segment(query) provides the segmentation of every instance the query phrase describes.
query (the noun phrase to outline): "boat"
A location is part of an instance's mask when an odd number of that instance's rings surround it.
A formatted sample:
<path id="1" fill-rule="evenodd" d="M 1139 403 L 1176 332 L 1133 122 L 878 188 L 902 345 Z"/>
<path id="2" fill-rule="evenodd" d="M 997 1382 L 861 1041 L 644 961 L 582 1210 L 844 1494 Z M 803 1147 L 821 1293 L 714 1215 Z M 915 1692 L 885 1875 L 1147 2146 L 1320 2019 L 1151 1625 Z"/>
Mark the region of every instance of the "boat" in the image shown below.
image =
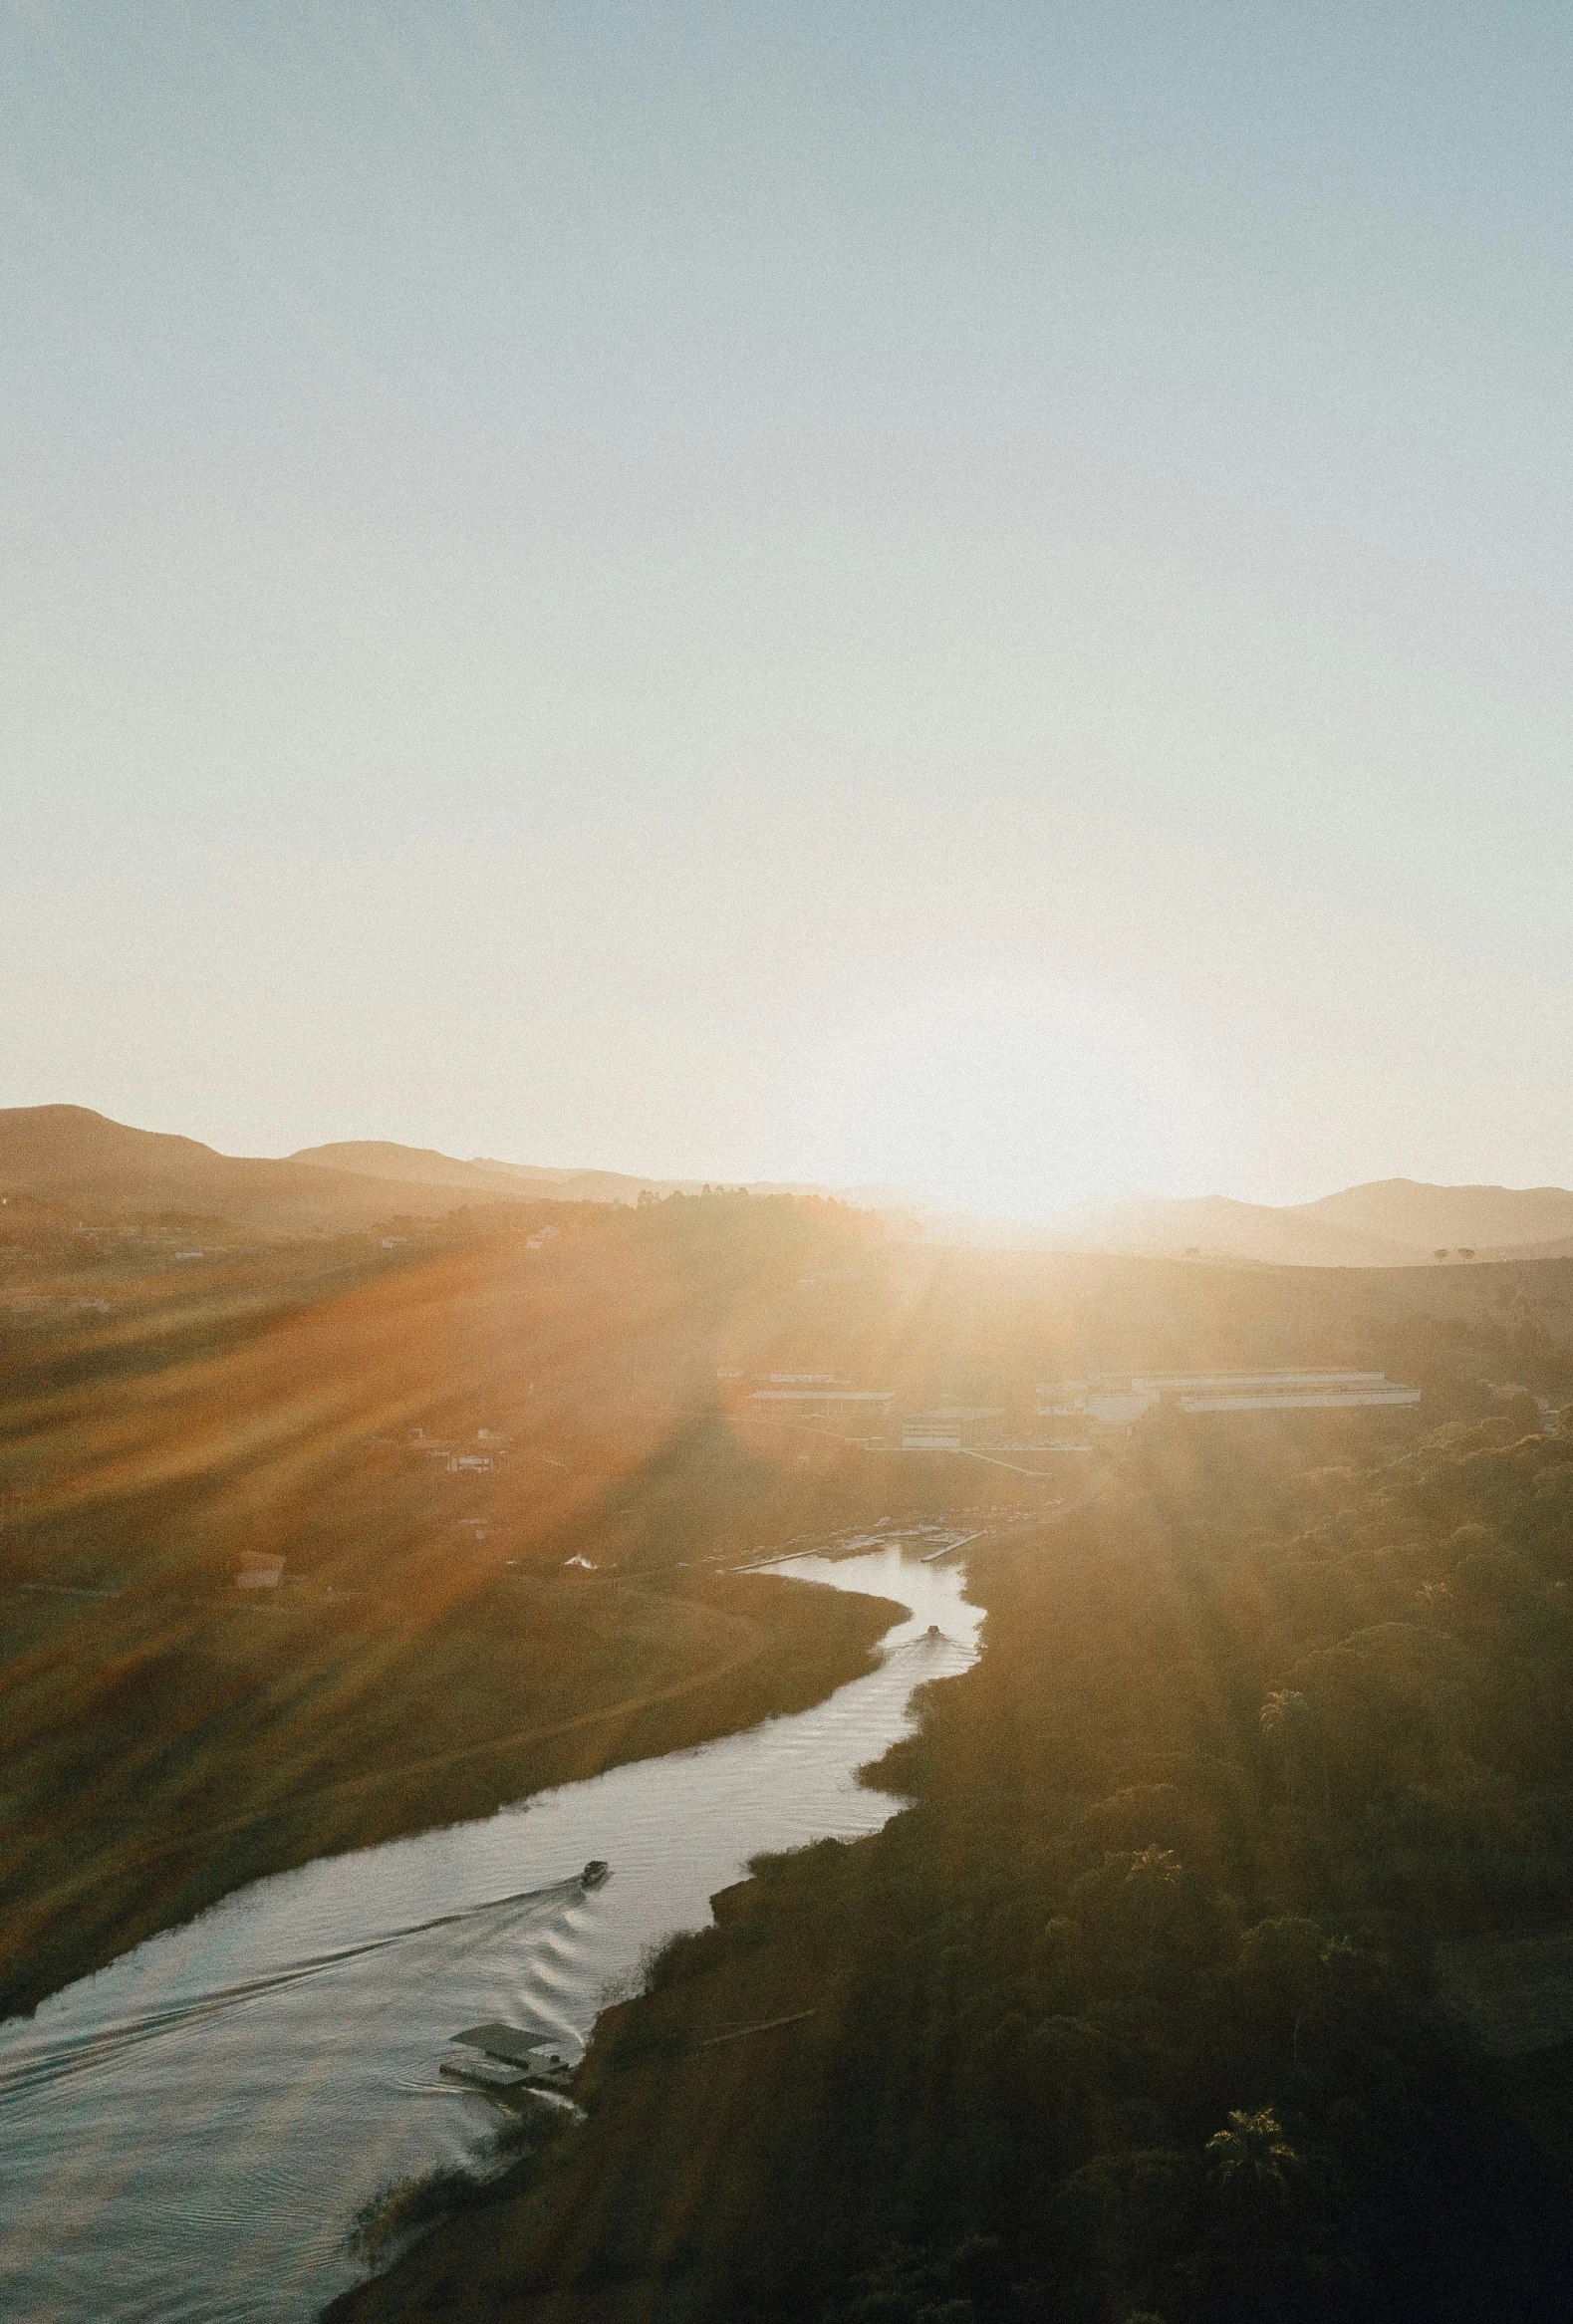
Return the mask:
<path id="1" fill-rule="evenodd" d="M 571 2081 L 575 2063 L 539 2033 L 491 2020 L 453 2035 L 450 2040 L 472 2054 L 445 2064 L 441 2070 L 467 2082 L 494 2089 L 521 2088 L 562 2089 Z"/>
<path id="2" fill-rule="evenodd" d="M 587 1890 L 594 1890 L 603 1885 L 610 1876 L 611 1866 L 607 1860 L 592 1859 L 585 1866 L 581 1876 L 581 1886 Z"/>
<path id="3" fill-rule="evenodd" d="M 937 1624 L 930 1624 L 924 1634 L 925 1638 L 929 1640 L 942 1640 L 945 1635 Z"/>
<path id="4" fill-rule="evenodd" d="M 525 2088 L 528 2078 L 523 2068 L 481 2055 L 461 2060 L 443 2060 L 438 2069 L 443 2076 L 470 2087 L 490 2091 L 510 2091 Z"/>

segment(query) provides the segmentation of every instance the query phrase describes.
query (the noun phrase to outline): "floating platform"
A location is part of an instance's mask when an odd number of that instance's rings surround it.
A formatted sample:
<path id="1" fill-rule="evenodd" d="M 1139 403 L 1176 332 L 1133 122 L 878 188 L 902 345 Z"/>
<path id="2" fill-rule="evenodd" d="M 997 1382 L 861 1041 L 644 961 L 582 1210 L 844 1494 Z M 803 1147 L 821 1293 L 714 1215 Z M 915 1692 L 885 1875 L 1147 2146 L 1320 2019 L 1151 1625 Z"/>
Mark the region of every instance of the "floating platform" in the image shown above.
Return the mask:
<path id="1" fill-rule="evenodd" d="M 452 2035 L 451 2042 L 477 2052 L 494 2065 L 516 2069 L 522 2078 L 549 2086 L 564 2084 L 571 2077 L 575 2063 L 552 2044 L 551 2037 L 496 2021 L 489 2021 Z"/>

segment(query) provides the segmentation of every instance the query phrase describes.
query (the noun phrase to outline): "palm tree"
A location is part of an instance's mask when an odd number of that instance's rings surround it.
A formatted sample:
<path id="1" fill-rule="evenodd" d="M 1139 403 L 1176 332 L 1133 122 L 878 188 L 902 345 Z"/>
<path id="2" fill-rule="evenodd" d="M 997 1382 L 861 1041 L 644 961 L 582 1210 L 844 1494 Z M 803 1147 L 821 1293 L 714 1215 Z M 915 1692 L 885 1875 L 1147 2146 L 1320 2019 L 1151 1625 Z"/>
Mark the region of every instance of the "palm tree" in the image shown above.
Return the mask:
<path id="1" fill-rule="evenodd" d="M 1287 2173 L 1299 2167 L 1301 2159 L 1287 2139 L 1273 2109 L 1269 2106 L 1252 2111 L 1230 2110 L 1227 2127 L 1214 2134 L 1205 2145 L 1212 2173 L 1219 2185 L 1250 2193 L 1270 2193 L 1281 2197 L 1288 2193 Z"/>
<path id="2" fill-rule="evenodd" d="M 1263 1736 L 1283 1759 L 1287 1797 L 1292 1806 L 1295 1794 L 1295 1758 L 1297 1741 L 1304 1729 L 1306 1706 L 1304 1694 L 1294 1689 L 1275 1689 L 1266 1695 L 1259 1711 L 1259 1724 Z"/>
<path id="3" fill-rule="evenodd" d="M 1156 1844 L 1152 1844 L 1132 1855 L 1127 1875 L 1129 1881 L 1168 1885 L 1180 1881 L 1184 1869 L 1174 1850 Z"/>

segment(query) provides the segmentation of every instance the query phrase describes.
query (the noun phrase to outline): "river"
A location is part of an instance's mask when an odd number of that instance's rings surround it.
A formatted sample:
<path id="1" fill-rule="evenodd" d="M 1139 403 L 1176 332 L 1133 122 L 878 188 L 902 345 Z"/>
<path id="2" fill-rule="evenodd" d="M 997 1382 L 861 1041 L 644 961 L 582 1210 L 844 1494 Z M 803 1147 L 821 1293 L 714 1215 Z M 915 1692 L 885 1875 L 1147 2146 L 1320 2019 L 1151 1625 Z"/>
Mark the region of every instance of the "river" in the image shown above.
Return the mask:
<path id="1" fill-rule="evenodd" d="M 301 2324 L 360 2274 L 346 2241 L 357 2211 L 386 2184 L 441 2165 L 480 2165 L 498 2121 L 494 2102 L 440 2073 L 460 2028 L 500 2019 L 577 2056 L 609 1995 L 635 1989 L 644 1955 L 669 1934 L 707 1925 L 709 1896 L 740 1877 L 752 1856 L 876 1831 L 902 1803 L 855 1780 L 912 1726 L 914 1688 L 968 1667 L 982 1614 L 962 1598 L 964 1574 L 954 1559 L 926 1562 L 942 1534 L 845 1544 L 845 1555 L 800 1554 L 758 1571 L 892 1599 L 912 1611 L 882 1639 L 879 1667 L 811 1708 L 683 1752 L 624 1765 L 474 1822 L 327 1860 L 253 1884 L 0 2027 L 0 2314 L 39 2324 Z M 576 1877 L 591 1857 L 611 1861 L 607 1884 L 587 1892 Z"/>

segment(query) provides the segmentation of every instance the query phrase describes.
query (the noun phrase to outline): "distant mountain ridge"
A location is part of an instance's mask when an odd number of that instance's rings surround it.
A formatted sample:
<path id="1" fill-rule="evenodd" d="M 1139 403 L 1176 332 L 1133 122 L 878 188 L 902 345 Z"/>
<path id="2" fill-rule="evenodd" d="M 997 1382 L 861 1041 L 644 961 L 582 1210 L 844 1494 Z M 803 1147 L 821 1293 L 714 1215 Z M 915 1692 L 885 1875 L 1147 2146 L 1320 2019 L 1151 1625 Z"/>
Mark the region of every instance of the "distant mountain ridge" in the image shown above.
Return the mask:
<path id="1" fill-rule="evenodd" d="M 536 1200 L 633 1204 L 643 1192 L 698 1191 L 701 1182 L 654 1179 L 623 1173 L 458 1159 L 390 1142 L 351 1142 L 308 1149 L 283 1159 L 231 1157 L 183 1136 L 136 1129 L 76 1105 L 0 1109 L 0 1190 L 95 1207 L 139 1211 L 180 1210 L 275 1234 L 358 1231 L 400 1215 L 433 1218 L 465 1205 Z M 824 1196 L 830 1189 L 812 1185 L 758 1185 L 750 1191 Z"/>
<path id="2" fill-rule="evenodd" d="M 80 1106 L 0 1109 L 0 1188 L 91 1207 L 151 1211 L 171 1209 L 224 1219 L 265 1233 L 291 1234 L 361 1230 L 395 1214 L 438 1215 L 458 1205 L 453 1188 L 390 1180 L 273 1159 L 228 1157 L 189 1138 L 134 1129 Z"/>
<path id="3" fill-rule="evenodd" d="M 1296 1214 L 1385 1239 L 1429 1247 L 1464 1245 L 1485 1248 L 1573 1239 L 1573 1191 L 1551 1186 L 1517 1189 L 1493 1185 L 1446 1186 L 1397 1178 L 1359 1185 L 1297 1207 Z"/>
<path id="4" fill-rule="evenodd" d="M 1358 1185 L 1307 1203 L 1281 1206 L 1248 1203 L 1221 1196 L 1146 1200 L 1111 1208 L 1088 1219 L 1070 1240 L 1077 1247 L 1175 1254 L 1188 1252 L 1275 1264 L 1355 1266 L 1400 1266 L 1434 1262 L 1434 1252 L 1470 1250 L 1476 1258 L 1573 1255 L 1573 1191 L 1555 1187 L 1447 1186 L 1397 1178 Z"/>
<path id="5" fill-rule="evenodd" d="M 14 1190 L 58 1200 L 143 1210 L 182 1209 L 274 1233 L 352 1231 L 401 1215 L 440 1216 L 462 1205 L 525 1199 L 632 1203 L 641 1193 L 697 1192 L 701 1181 L 660 1179 L 614 1171 L 463 1160 L 390 1141 L 345 1142 L 309 1148 L 284 1159 L 230 1157 L 189 1138 L 134 1129 L 80 1106 L 0 1109 L 0 1192 Z M 976 1221 L 931 1217 L 929 1239 L 1225 1260 L 1281 1265 L 1385 1267 L 1435 1263 L 1434 1252 L 1471 1250 L 1477 1259 L 1573 1256 L 1573 1191 L 1557 1187 L 1443 1186 L 1397 1178 L 1362 1184 L 1300 1205 L 1272 1206 L 1217 1195 L 1132 1202 L 1100 1212 L 1069 1233 L 1032 1227 L 988 1229 Z M 915 1206 L 893 1190 L 759 1182 L 750 1192 L 828 1195 L 911 1221 Z"/>
<path id="6" fill-rule="evenodd" d="M 544 1199 L 634 1203 L 643 1191 L 658 1195 L 699 1192 L 705 1180 L 662 1179 L 609 1170 L 522 1164 L 479 1158 L 466 1162 L 436 1152 L 372 1141 L 335 1143 L 301 1150 L 289 1158 L 292 1162 L 392 1179 L 408 1179 L 463 1188 L 483 1197 L 517 1199 L 527 1193 Z M 832 1190 L 820 1184 L 759 1182 L 750 1183 L 748 1191 L 822 1197 Z"/>

